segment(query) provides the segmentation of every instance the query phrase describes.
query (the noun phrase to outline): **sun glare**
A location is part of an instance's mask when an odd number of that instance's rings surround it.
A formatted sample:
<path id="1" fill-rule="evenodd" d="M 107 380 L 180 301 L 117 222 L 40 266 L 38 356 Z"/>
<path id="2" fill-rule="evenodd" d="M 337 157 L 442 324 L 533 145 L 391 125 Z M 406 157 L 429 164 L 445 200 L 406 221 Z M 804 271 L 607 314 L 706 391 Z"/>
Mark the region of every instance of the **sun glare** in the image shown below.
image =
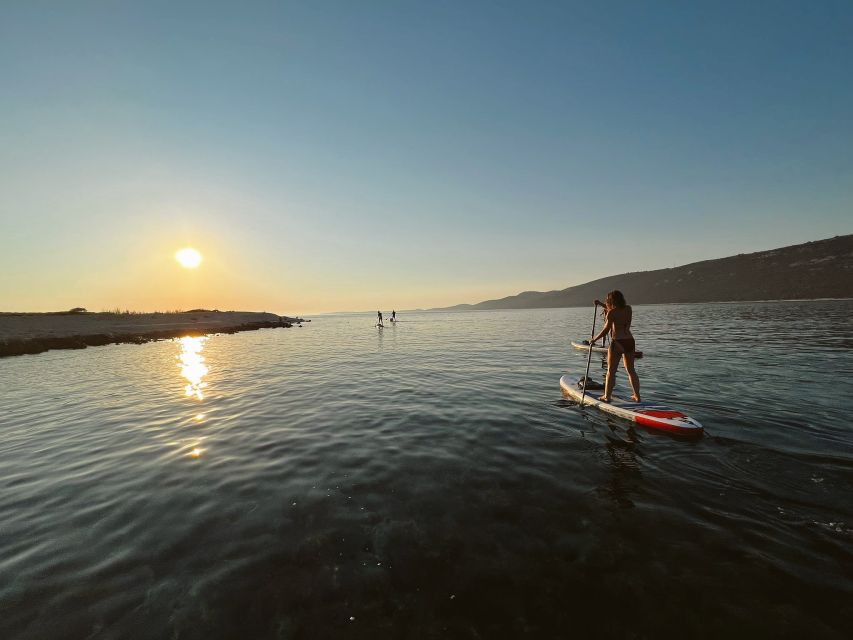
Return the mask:
<path id="1" fill-rule="evenodd" d="M 176 259 L 184 268 L 194 268 L 198 267 L 202 260 L 202 255 L 194 248 L 187 247 L 180 250 L 174 255 Z"/>
<path id="2" fill-rule="evenodd" d="M 178 357 L 180 363 L 181 375 L 190 382 L 185 387 L 185 393 L 187 397 L 195 397 L 199 400 L 204 399 L 203 389 L 208 385 L 203 379 L 210 369 L 204 364 L 205 358 L 199 353 L 203 350 L 206 337 L 188 337 L 180 338 L 179 342 L 183 351 Z"/>

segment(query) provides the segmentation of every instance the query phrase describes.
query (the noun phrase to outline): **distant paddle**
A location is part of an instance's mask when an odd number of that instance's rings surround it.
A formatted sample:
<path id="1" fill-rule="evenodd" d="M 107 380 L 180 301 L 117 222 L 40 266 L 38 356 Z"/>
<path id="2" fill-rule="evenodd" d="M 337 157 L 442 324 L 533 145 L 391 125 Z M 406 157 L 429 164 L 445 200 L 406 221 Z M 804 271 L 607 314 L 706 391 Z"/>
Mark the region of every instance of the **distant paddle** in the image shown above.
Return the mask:
<path id="1" fill-rule="evenodd" d="M 590 341 L 590 347 L 588 351 L 588 359 L 586 369 L 586 373 L 583 380 L 583 387 L 580 402 L 581 409 L 583 406 L 588 379 L 592 354 L 593 350 L 592 345 L 595 334 L 595 326 L 597 314 L 598 301 L 596 299 L 594 306 L 594 310 L 592 327 Z"/>

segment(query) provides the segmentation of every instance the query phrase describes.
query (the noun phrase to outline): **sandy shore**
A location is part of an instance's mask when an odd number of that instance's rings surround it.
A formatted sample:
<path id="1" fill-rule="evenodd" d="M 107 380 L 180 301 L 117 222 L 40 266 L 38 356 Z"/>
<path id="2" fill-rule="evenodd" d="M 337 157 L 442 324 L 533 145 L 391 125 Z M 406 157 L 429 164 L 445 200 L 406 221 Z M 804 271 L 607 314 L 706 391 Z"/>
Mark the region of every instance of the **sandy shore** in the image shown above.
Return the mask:
<path id="1" fill-rule="evenodd" d="M 91 313 L 0 313 L 0 357 L 44 352 L 53 349 L 83 348 L 113 343 L 141 343 L 153 340 L 211 333 L 227 333 L 276 327 L 289 327 L 303 320 L 269 313 L 200 311 L 198 312 L 135 314 Z"/>

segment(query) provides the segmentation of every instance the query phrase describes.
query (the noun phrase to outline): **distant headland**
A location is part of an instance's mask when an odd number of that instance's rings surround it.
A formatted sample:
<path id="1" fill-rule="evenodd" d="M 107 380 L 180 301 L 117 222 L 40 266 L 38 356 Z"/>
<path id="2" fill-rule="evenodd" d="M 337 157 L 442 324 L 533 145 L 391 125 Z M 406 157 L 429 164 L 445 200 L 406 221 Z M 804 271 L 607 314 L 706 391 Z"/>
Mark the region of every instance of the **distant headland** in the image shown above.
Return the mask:
<path id="1" fill-rule="evenodd" d="M 0 313 L 0 357 L 39 353 L 54 349 L 78 349 L 115 343 L 143 343 L 155 340 L 215 333 L 228 333 L 277 327 L 288 328 L 305 320 L 269 313 L 208 310 L 200 309 L 184 312 L 157 312 L 153 313 L 115 312 L 90 313 L 80 307 L 65 312 L 43 313 Z"/>
<path id="2" fill-rule="evenodd" d="M 853 234 L 776 249 L 693 263 L 673 268 L 627 273 L 603 278 L 561 290 L 543 292 L 529 291 L 500 299 L 484 301 L 476 304 L 464 304 L 433 310 L 475 310 L 543 308 L 586 306 L 612 289 L 622 289 L 632 304 L 690 303 L 762 300 L 785 300 L 853 297 Z"/>

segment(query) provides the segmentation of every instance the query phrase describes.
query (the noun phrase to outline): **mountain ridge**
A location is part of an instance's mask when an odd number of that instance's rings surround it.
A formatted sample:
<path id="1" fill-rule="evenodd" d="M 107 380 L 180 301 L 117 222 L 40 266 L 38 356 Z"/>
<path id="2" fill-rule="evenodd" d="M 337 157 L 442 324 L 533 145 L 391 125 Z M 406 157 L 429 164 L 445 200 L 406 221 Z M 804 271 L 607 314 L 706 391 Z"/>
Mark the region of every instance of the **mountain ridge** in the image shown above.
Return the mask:
<path id="1" fill-rule="evenodd" d="M 645 271 L 628 272 L 601 278 L 560 290 L 544 291 L 525 291 L 518 294 L 472 304 L 461 304 L 432 310 L 472 310 L 546 308 L 587 306 L 596 298 L 601 298 L 611 289 L 621 289 L 631 304 L 726 302 L 754 300 L 781 300 L 853 297 L 853 233 L 774 249 L 695 262 L 675 267 Z"/>

